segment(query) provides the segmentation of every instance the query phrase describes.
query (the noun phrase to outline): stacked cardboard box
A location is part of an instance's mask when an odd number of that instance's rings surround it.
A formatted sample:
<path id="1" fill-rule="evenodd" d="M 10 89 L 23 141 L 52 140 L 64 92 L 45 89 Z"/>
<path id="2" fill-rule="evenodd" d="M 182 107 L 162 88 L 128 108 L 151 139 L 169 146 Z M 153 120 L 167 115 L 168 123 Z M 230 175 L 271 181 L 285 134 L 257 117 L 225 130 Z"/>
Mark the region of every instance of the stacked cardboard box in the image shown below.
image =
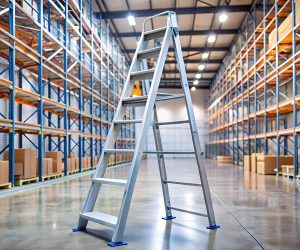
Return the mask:
<path id="1" fill-rule="evenodd" d="M 46 152 L 45 156 L 47 156 L 44 158 L 49 158 L 53 159 L 53 172 L 54 174 L 58 173 L 56 174 L 62 173 L 62 155 L 60 151 L 48 151 L 50 152 Z"/>
<path id="2" fill-rule="evenodd" d="M 43 163 L 42 176 L 48 176 L 53 175 L 54 171 L 53 173 L 53 159 L 51 158 L 44 158 L 42 159 Z M 38 166 L 38 158 L 36 158 L 36 163 Z M 36 174 L 38 175 L 38 168 Z"/>
<path id="3" fill-rule="evenodd" d="M 232 157 L 233 156 L 217 156 L 217 161 L 223 163 L 232 163 L 233 162 Z"/>
<path id="4" fill-rule="evenodd" d="M 271 174 L 276 174 L 276 170 L 275 172 L 276 166 L 276 156 L 274 155 L 257 155 L 257 173 L 266 175 Z M 292 156 L 280 156 L 279 160 L 280 168 L 282 165 L 286 165 L 293 164 L 294 160 Z"/>
<path id="5" fill-rule="evenodd" d="M 251 156 L 249 155 L 245 155 L 244 158 L 244 171 L 246 172 L 250 172 L 251 170 Z"/>
<path id="6" fill-rule="evenodd" d="M 7 184 L 9 181 L 9 162 L 7 161 L 0 161 L 0 184 Z"/>
<path id="7" fill-rule="evenodd" d="M 274 169 L 276 166 L 276 156 L 274 155 L 257 155 L 257 173 L 262 174 L 276 174 L 274 170 Z"/>
<path id="8" fill-rule="evenodd" d="M 96 156 L 95 155 L 93 163 L 93 167 L 96 167 L 98 163 L 98 157 Z"/>
<path id="9" fill-rule="evenodd" d="M 82 157 L 82 168 L 85 169 L 88 167 L 88 161 L 87 157 Z"/>
<path id="10" fill-rule="evenodd" d="M 19 148 L 21 149 L 16 149 L 14 150 L 15 158 L 15 170 L 14 177 L 16 180 L 29 179 L 37 177 L 37 172 L 36 155 L 37 151 L 33 148 Z M 9 151 L 5 151 L 4 156 L 4 160 L 7 161 L 9 157 Z"/>
<path id="11" fill-rule="evenodd" d="M 257 171 L 257 156 L 265 155 L 262 153 L 252 153 L 251 158 L 251 172 L 252 172 L 256 173 Z"/>
<path id="12" fill-rule="evenodd" d="M 79 169 L 79 158 L 74 154 L 70 153 L 68 156 L 69 159 L 72 159 L 68 161 L 70 162 L 70 167 L 68 163 L 68 171 L 73 171 Z"/>
<path id="13" fill-rule="evenodd" d="M 292 13 L 290 13 L 290 15 L 286 17 L 286 19 L 279 25 L 278 30 L 278 39 L 280 40 L 284 38 L 288 33 L 289 35 L 281 42 L 286 43 L 291 43 L 292 39 Z M 275 29 L 269 34 L 268 43 L 269 41 L 269 46 L 270 48 L 274 46 L 276 43 L 276 29 Z M 296 23 L 297 25 L 300 21 L 300 0 L 297 0 L 295 3 L 296 15 Z M 284 50 L 284 46 L 280 46 L 279 48 L 280 52 Z"/>
<path id="14" fill-rule="evenodd" d="M 75 166 L 76 162 L 75 158 L 67 158 L 67 164 L 68 166 L 67 171 L 70 172 L 75 170 Z"/>
<path id="15" fill-rule="evenodd" d="M 114 164 L 115 162 L 115 155 L 111 154 L 113 155 L 110 155 L 109 160 L 109 164 Z"/>

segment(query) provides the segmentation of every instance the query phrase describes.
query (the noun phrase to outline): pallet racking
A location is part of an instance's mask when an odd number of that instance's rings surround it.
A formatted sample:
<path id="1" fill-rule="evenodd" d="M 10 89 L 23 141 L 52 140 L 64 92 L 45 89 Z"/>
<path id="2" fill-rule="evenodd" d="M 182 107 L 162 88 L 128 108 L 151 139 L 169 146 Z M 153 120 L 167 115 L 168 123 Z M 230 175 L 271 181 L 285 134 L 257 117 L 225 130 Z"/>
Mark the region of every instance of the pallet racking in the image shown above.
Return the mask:
<path id="1" fill-rule="evenodd" d="M 110 32 L 109 25 L 93 15 L 93 1 L 73 0 L 60 1 L 50 0 L 46 1 L 18 0 L 0 0 L 0 96 L 4 104 L 0 108 L 0 132 L 8 135 L 8 142 L 5 146 L 0 148 L 0 155 L 9 148 L 9 180 L 14 187 L 14 147 L 20 148 L 24 146 L 24 140 L 38 149 L 38 173 L 39 181 L 43 180 L 42 163 L 45 151 L 53 151 L 58 150 L 63 153 L 64 165 L 64 174 L 67 175 L 67 158 L 70 153 L 76 153 L 79 158 L 79 172 L 83 171 L 82 164 L 82 157 L 87 156 L 93 157 L 100 156 L 106 135 L 118 103 L 126 75 L 126 66 L 125 59 Z M 129 125 L 121 131 L 119 143 L 123 147 L 132 147 L 134 140 L 134 126 Z M 121 163 L 129 160 L 125 155 L 120 159 L 113 159 L 112 163 Z M 134 110 L 130 109 L 127 113 L 128 118 L 134 116 Z"/>
<path id="2" fill-rule="evenodd" d="M 294 159 L 294 176 L 298 175 L 298 156 L 299 150 L 298 141 L 300 130 L 298 114 L 300 107 L 299 81 L 300 59 L 299 45 L 300 37 L 300 5 L 299 0 L 277 1 L 260 0 L 255 2 L 240 31 L 237 40 L 230 53 L 226 58 L 211 87 L 210 102 L 208 110 L 210 127 L 209 132 L 209 141 L 207 145 L 208 156 L 214 158 L 219 155 L 232 155 L 235 164 L 243 164 L 244 155 L 249 155 L 254 152 L 275 153 L 277 157 L 277 173 L 279 173 L 279 155 L 292 155 Z M 287 29 L 282 32 L 282 22 L 291 22 Z"/>

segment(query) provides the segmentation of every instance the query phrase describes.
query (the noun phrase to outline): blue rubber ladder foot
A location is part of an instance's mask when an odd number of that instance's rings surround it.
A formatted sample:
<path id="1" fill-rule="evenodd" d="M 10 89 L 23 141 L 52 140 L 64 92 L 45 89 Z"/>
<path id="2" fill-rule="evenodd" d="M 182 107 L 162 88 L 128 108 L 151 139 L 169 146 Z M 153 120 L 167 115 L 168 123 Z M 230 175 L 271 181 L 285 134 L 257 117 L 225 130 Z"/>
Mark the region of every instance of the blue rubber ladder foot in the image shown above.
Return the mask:
<path id="1" fill-rule="evenodd" d="M 220 228 L 220 226 L 216 224 L 215 225 L 211 225 L 206 227 L 207 229 L 214 230 Z"/>
<path id="2" fill-rule="evenodd" d="M 175 217 L 171 215 L 171 216 L 162 217 L 163 220 L 172 220 L 176 218 L 177 217 Z"/>
<path id="3" fill-rule="evenodd" d="M 76 227 L 71 229 L 73 230 L 71 231 L 76 232 L 81 232 L 79 231 L 83 232 L 86 231 L 86 228 L 80 228 Z"/>
<path id="4" fill-rule="evenodd" d="M 111 247 L 115 247 L 120 246 L 128 245 L 128 243 L 123 241 L 119 241 L 121 242 L 108 242 L 107 245 Z"/>

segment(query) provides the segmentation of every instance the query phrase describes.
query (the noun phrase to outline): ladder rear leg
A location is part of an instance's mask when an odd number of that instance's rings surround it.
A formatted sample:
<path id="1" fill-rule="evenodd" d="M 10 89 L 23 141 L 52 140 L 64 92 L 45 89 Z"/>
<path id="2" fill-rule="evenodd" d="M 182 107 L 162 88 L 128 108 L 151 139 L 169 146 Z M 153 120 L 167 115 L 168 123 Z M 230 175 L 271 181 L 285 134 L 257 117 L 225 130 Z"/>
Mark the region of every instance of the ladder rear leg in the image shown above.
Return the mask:
<path id="1" fill-rule="evenodd" d="M 194 114 L 193 109 L 191 97 L 189 89 L 189 85 L 187 79 L 182 53 L 179 36 L 177 32 L 174 32 L 173 39 L 173 43 L 174 45 L 176 58 L 180 74 L 183 92 L 184 92 L 187 111 L 190 122 L 190 127 L 196 159 L 200 177 L 201 181 L 204 198 L 206 206 L 209 223 L 208 229 L 215 229 L 220 227 L 216 223 L 215 218 L 209 186 L 207 177 L 206 172 L 204 160 L 202 154 L 198 132 Z M 171 21 L 174 23 L 177 23 L 175 18 Z"/>
<path id="2" fill-rule="evenodd" d="M 164 156 L 163 154 L 157 154 L 158 163 L 159 167 L 162 188 L 164 201 L 166 215 L 167 216 L 162 219 L 169 220 L 177 218 L 172 216 L 172 212 L 170 208 L 171 206 L 169 194 L 168 184 L 163 181 L 166 181 L 167 179 Z M 156 106 L 154 106 L 154 121 L 152 127 L 155 141 L 156 149 L 157 152 L 163 152 L 163 150 L 159 126 L 157 125 L 158 121 Z"/>

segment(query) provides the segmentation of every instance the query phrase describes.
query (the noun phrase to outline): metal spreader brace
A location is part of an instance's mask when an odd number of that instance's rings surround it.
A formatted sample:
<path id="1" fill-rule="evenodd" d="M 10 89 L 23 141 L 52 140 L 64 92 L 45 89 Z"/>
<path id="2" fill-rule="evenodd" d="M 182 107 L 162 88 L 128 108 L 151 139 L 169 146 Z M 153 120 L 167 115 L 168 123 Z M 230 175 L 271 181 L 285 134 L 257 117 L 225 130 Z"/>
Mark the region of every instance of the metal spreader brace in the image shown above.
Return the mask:
<path id="1" fill-rule="evenodd" d="M 143 153 L 152 153 L 157 154 L 164 200 L 166 215 L 163 219 L 170 220 L 175 218 L 172 214 L 172 210 L 203 216 L 208 218 L 209 224 L 208 229 L 214 229 L 219 228 L 215 221 L 215 217 L 206 172 L 193 110 L 191 97 L 184 64 L 180 42 L 178 27 L 176 17 L 176 13 L 168 11 L 148 18 L 144 21 L 142 33 L 128 73 L 128 75 L 112 124 L 110 128 L 104 148 L 98 163 L 83 210 L 79 215 L 78 226 L 72 231 L 85 231 L 89 220 L 110 227 L 114 229 L 112 241 L 107 244 L 112 247 L 116 246 L 127 245 L 123 240 L 124 232 L 130 205 Z M 173 181 L 167 179 L 164 157 L 167 153 L 172 154 L 195 154 L 201 182 L 201 184 Z M 198 186 L 202 188 L 206 206 L 207 214 L 190 211 L 171 206 L 169 194 L 168 184 Z M 163 150 L 159 127 L 174 124 L 181 124 L 186 122 L 190 127 L 194 149 L 194 151 L 180 151 L 172 152 Z M 159 84 L 168 52 L 171 39 L 172 38 L 182 85 L 183 94 L 178 94 L 158 93 Z M 118 217 L 94 211 L 94 207 L 102 185 L 110 185 L 124 187 L 124 193 Z M 158 122 L 155 103 L 159 101 L 167 101 L 176 99 L 178 98 L 184 98 L 188 115 L 188 120 L 169 122 Z M 119 153 L 131 153 L 133 156 L 127 180 L 119 179 L 104 178 L 105 173 L 110 155 Z M 115 149 L 117 138 L 122 126 L 127 124 L 140 123 L 141 125 L 139 135 L 136 140 L 135 149 Z M 144 112 L 141 120 L 124 120 L 127 106 L 144 106 Z M 167 16 L 167 26 L 162 28 L 145 31 L 145 23 L 150 20 L 159 16 Z M 156 151 L 152 152 L 143 152 L 149 127 L 151 124 L 154 132 Z M 147 95 L 139 97 L 129 97 L 136 81 L 142 81 L 146 86 Z M 151 40 L 160 39 L 162 39 L 161 45 L 153 48 L 148 48 Z M 154 67 L 149 70 L 147 66 L 146 59 L 157 59 Z"/>

